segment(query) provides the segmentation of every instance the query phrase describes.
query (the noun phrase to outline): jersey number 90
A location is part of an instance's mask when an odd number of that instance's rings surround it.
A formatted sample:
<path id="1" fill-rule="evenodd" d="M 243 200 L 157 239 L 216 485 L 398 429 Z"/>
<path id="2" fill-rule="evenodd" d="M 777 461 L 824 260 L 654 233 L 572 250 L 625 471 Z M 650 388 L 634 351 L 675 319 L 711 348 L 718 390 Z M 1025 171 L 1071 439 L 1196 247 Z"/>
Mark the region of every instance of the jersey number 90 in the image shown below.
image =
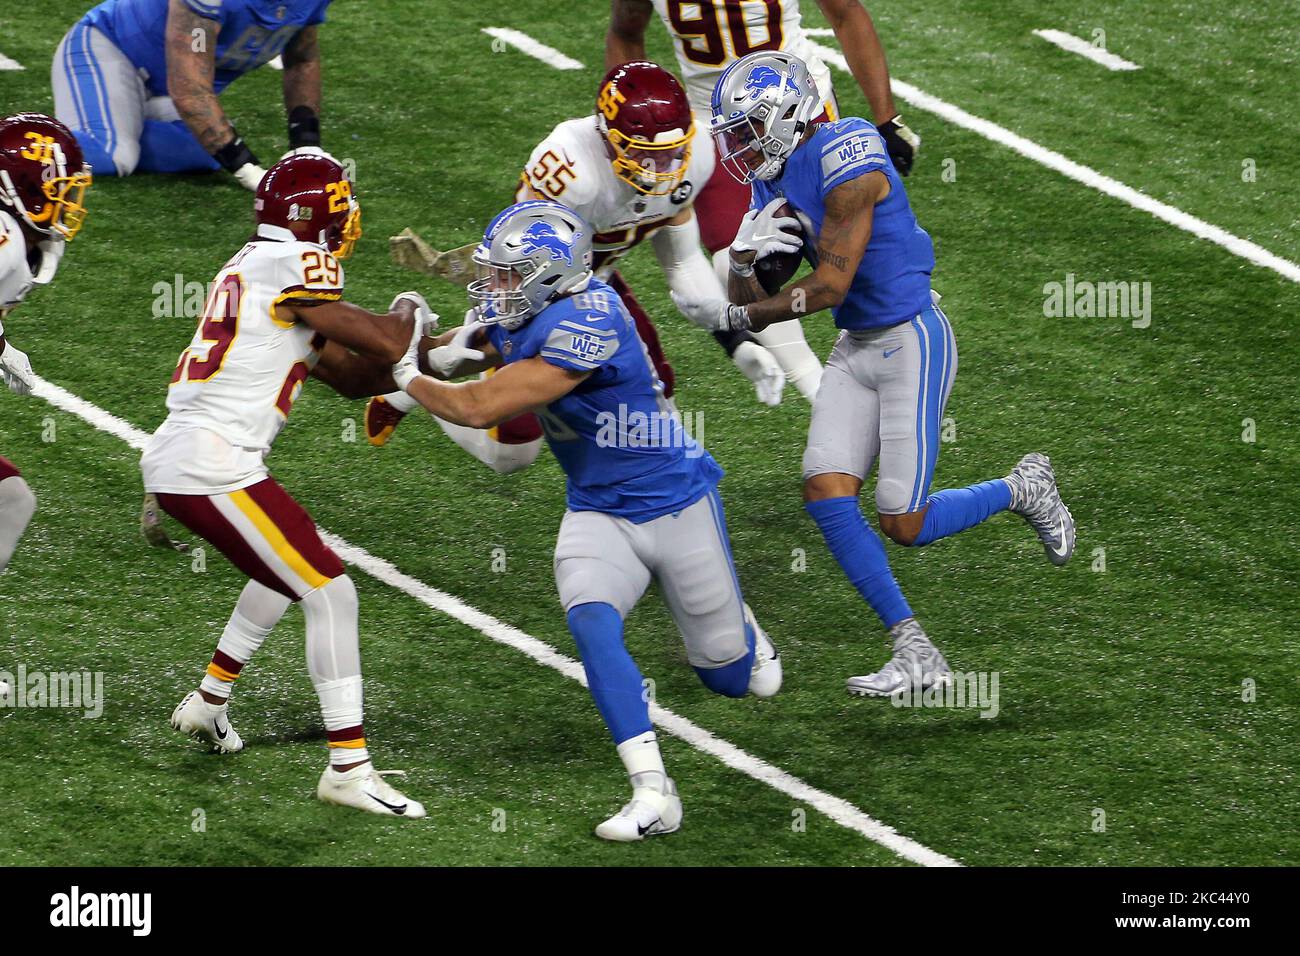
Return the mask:
<path id="1" fill-rule="evenodd" d="M 674 33 L 680 36 L 684 55 L 693 62 L 710 66 L 717 66 L 729 61 L 728 45 L 723 35 L 724 27 L 730 36 L 730 47 L 737 59 L 756 51 L 780 49 L 783 38 L 782 25 L 782 10 L 780 0 L 749 0 L 766 8 L 766 37 L 754 43 L 750 36 L 745 21 L 744 0 L 725 2 L 725 25 L 719 15 L 719 2 L 689 2 L 685 0 L 668 0 L 667 6 Z M 696 15 L 688 16 L 683 9 L 689 7 L 699 11 Z"/>

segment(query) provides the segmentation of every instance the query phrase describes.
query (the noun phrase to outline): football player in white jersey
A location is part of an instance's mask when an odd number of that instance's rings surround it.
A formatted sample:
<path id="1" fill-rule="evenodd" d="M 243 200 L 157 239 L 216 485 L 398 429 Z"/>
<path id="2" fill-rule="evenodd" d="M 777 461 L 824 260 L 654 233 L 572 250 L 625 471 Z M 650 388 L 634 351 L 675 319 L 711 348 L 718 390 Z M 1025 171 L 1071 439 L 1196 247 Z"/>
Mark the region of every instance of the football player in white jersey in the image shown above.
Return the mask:
<path id="1" fill-rule="evenodd" d="M 269 475 L 264 459 L 308 376 L 315 376 L 351 398 L 392 390 L 391 368 L 433 317 L 417 293 L 402 293 L 385 314 L 374 314 L 343 301 L 344 272 L 341 263 L 360 236 L 360 211 L 341 165 L 325 157 L 294 156 L 275 164 L 260 183 L 255 200 L 257 232 L 215 277 L 199 326 L 176 366 L 167 398 L 168 416 L 146 445 L 141 461 L 145 488 L 171 516 L 210 542 L 249 577 L 198 689 L 188 694 L 172 713 L 172 727 L 231 753 L 244 745 L 228 720 L 228 700 L 234 681 L 292 602 L 301 602 L 305 616 L 308 669 L 320 701 L 331 757 L 316 792 L 323 801 L 412 820 L 425 815 L 424 806 L 395 790 L 371 764 L 364 733 L 357 594 L 339 558 L 321 541 L 311 516 Z"/>
<path id="2" fill-rule="evenodd" d="M 673 394 L 675 375 L 662 350 L 654 324 L 616 269 L 620 258 L 648 237 L 671 290 L 693 294 L 704 288 L 724 291 L 700 245 L 700 233 L 693 209 L 694 194 L 714 175 L 714 147 L 698 137 L 685 90 L 671 72 L 644 60 L 618 65 L 600 82 L 595 113 L 560 123 L 532 152 L 520 178 L 516 200 L 553 200 L 577 212 L 594 229 L 595 274 L 615 289 L 633 317 L 669 399 Z M 491 431 L 468 429 L 438 419 L 443 430 L 465 449 L 501 473 L 531 464 L 540 448 L 541 430 L 531 413 Z M 785 379 L 779 364 L 751 334 L 723 332 L 714 336 L 755 387 L 759 400 L 770 406 L 779 403 Z M 367 410 L 367 433 L 373 444 L 384 444 L 402 416 L 416 405 L 408 395 L 400 392 L 375 400 Z"/>
<path id="3" fill-rule="evenodd" d="M 27 395 L 36 384 L 27 355 L 7 341 L 2 320 L 37 286 L 51 283 L 61 259 L 65 243 L 76 235 L 85 220 L 84 193 L 91 183 L 91 172 L 71 131 L 51 117 L 35 113 L 22 113 L 0 119 L 0 372 L 6 385 L 18 395 Z M 19 472 L 7 459 L 0 455 L 0 571 L 4 571 L 36 507 L 36 498 Z"/>
<path id="4" fill-rule="evenodd" d="M 709 128 L 710 100 L 719 74 L 735 60 L 757 50 L 782 50 L 795 54 L 807 64 L 823 100 L 825 120 L 839 119 L 829 71 L 803 28 L 798 0 L 612 0 L 610 25 L 606 37 L 606 67 L 645 57 L 644 34 L 652 14 L 658 14 L 672 38 L 698 127 Z M 902 121 L 892 97 L 885 54 L 869 13 L 859 0 L 817 0 L 867 101 L 896 168 L 907 176 L 920 140 Z M 728 248 L 749 206 L 750 190 L 726 174 L 719 164 L 695 200 L 704 244 L 714 256 L 715 268 L 724 286 L 729 268 Z M 780 322 L 756 333 L 756 337 L 778 359 L 792 384 L 811 402 L 821 381 L 821 363 L 808 346 L 798 321 Z"/>

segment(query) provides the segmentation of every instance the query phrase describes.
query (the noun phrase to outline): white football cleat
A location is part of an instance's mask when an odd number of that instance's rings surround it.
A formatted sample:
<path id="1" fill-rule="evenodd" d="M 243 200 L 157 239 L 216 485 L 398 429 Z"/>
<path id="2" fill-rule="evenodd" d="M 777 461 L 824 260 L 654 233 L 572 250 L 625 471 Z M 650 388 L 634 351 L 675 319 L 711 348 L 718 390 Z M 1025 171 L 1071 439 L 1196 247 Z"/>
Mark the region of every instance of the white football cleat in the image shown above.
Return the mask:
<path id="1" fill-rule="evenodd" d="M 847 681 L 847 690 L 851 695 L 884 697 L 918 688 L 924 690 L 936 684 L 948 683 L 953 678 L 945 657 L 929 639 L 914 618 L 908 618 L 892 627 L 894 651 L 892 658 L 882 669 L 872 674 L 850 677 Z"/>
<path id="2" fill-rule="evenodd" d="M 1056 566 L 1064 565 L 1072 556 L 1075 545 L 1075 523 L 1069 510 L 1061 499 L 1049 457 L 1039 453 L 1026 454 L 1005 479 L 1011 490 L 1011 511 L 1023 516 L 1035 531 L 1043 545 L 1049 561 Z"/>
<path id="3" fill-rule="evenodd" d="M 189 693 L 174 710 L 170 719 L 170 725 L 175 729 L 193 738 L 209 741 L 219 752 L 233 753 L 242 750 L 244 745 L 240 736 L 229 722 L 228 713 L 228 704 L 216 705 L 208 703 L 196 689 Z"/>
<path id="4" fill-rule="evenodd" d="M 329 766 L 323 773 L 318 784 L 317 797 L 324 802 L 349 807 L 385 816 L 418 819 L 426 816 L 426 810 L 422 804 L 402 794 L 383 779 L 387 775 L 405 775 L 404 771 L 377 771 L 370 762 L 341 773 Z"/>
<path id="5" fill-rule="evenodd" d="M 667 834 L 677 831 L 680 827 L 683 814 L 682 804 L 674 781 L 667 777 L 663 791 L 650 787 L 634 788 L 632 800 L 623 807 L 620 812 L 597 826 L 594 833 L 602 839 L 618 842 L 633 842 L 641 840 L 648 836 Z"/>
<path id="6" fill-rule="evenodd" d="M 755 635 L 755 651 L 750 680 L 748 686 L 749 693 L 760 698 L 769 698 L 774 696 L 782 687 L 783 671 L 778 651 L 766 633 L 758 624 L 751 608 L 745 603 L 744 608 L 746 623 L 750 625 Z"/>

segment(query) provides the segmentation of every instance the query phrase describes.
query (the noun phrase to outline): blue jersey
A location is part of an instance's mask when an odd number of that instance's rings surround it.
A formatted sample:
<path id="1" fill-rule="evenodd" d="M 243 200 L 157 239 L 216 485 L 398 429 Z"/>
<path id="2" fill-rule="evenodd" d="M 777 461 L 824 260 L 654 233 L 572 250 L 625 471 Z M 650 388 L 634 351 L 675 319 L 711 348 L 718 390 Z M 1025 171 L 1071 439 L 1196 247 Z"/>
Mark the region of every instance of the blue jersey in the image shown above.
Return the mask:
<path id="1" fill-rule="evenodd" d="M 216 39 L 214 89 L 218 93 L 240 76 L 266 63 L 281 53 L 292 38 L 306 26 L 324 22 L 329 0 L 181 0 L 183 5 L 198 16 L 217 22 L 220 26 Z M 85 15 L 82 21 L 104 33 L 136 67 L 145 70 L 147 88 L 152 96 L 167 95 L 165 40 L 168 0 L 104 0 Z"/>
<path id="2" fill-rule="evenodd" d="M 567 503 L 570 510 L 603 512 L 641 523 L 685 508 L 713 489 L 724 473 L 705 449 L 689 436 L 663 398 L 662 388 L 630 315 L 618 295 L 605 283 L 593 278 L 584 292 L 559 299 L 514 332 L 499 325 L 488 325 L 486 334 L 506 365 L 536 356 L 563 369 L 591 372 L 574 390 L 537 412 L 551 450 L 567 476 Z"/>
<path id="3" fill-rule="evenodd" d="M 911 319 L 930 306 L 930 278 L 934 265 L 933 244 L 927 232 L 919 226 L 910 206 L 903 184 L 889 157 L 882 137 L 873 125 L 862 118 L 848 117 L 835 122 L 820 124 L 792 154 L 777 179 L 753 182 L 752 208 L 761 208 L 778 196 L 784 197 L 812 226 L 806 241 L 813 250 L 825 216 L 825 197 L 835 187 L 878 169 L 890 180 L 890 194 L 875 206 L 871 237 L 845 300 L 832 311 L 837 327 L 852 330 L 883 328 Z"/>

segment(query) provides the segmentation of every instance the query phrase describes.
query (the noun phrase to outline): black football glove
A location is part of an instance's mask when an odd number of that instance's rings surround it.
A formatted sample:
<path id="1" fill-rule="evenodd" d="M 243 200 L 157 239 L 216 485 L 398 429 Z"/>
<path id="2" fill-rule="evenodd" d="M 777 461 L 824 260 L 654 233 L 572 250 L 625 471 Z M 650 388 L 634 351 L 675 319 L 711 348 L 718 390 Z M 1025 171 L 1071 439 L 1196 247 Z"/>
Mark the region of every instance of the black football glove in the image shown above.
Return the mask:
<path id="1" fill-rule="evenodd" d="M 900 114 L 878 127 L 885 141 L 888 152 L 895 167 L 902 176 L 910 175 L 916 153 L 922 140 L 902 120 Z"/>

